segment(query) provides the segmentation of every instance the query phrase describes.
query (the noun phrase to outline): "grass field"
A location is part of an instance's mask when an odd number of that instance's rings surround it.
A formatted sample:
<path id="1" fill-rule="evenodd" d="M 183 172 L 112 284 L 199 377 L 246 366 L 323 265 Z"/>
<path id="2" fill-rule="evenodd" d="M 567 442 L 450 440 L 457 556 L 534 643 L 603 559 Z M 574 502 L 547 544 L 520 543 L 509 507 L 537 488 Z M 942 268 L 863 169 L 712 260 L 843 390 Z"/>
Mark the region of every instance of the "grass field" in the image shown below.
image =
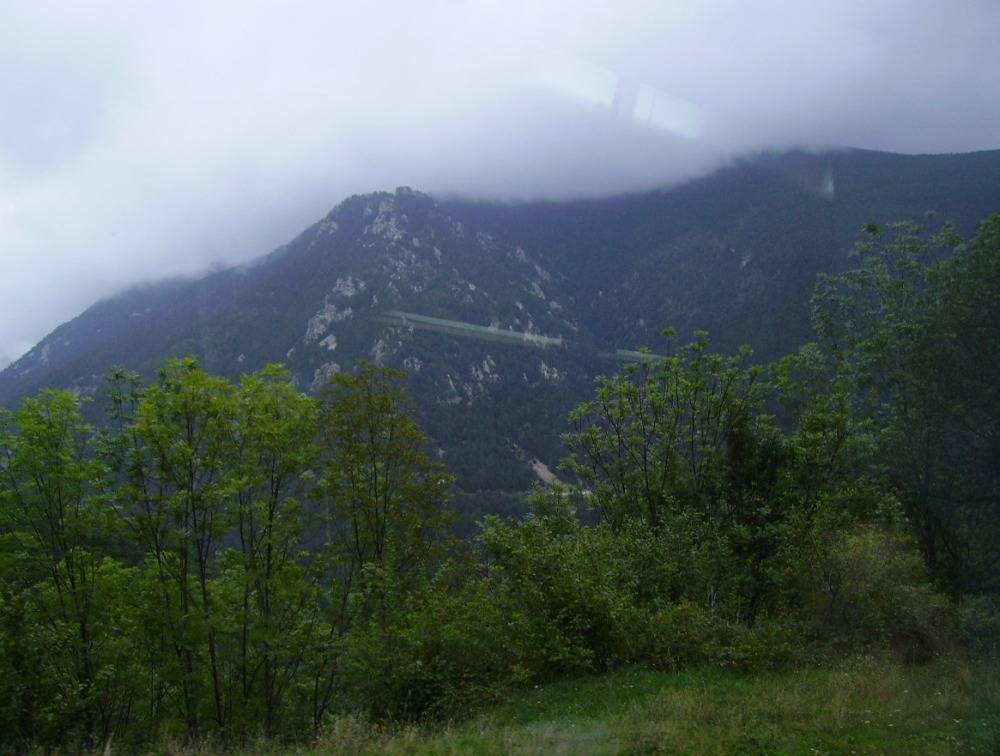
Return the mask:
<path id="1" fill-rule="evenodd" d="M 943 659 L 921 667 L 864 657 L 830 666 L 746 675 L 715 669 L 672 674 L 636 669 L 557 683 L 516 694 L 506 703 L 465 723 L 431 731 L 418 728 L 374 729 L 349 719 L 338 720 L 314 748 L 298 753 L 491 754 L 932 754 L 997 753 L 1000 746 L 1000 686 L 992 668 L 974 667 L 958 659 Z"/>

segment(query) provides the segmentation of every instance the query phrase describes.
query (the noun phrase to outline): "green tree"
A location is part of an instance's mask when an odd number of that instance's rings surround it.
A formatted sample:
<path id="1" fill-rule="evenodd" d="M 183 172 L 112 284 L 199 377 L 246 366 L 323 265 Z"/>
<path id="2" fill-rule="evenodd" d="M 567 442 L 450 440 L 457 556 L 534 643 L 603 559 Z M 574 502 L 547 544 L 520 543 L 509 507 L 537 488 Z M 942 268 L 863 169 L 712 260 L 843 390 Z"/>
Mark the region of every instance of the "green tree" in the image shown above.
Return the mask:
<path id="1" fill-rule="evenodd" d="M 579 479 L 586 501 L 613 530 L 624 530 L 639 520 L 658 538 L 682 530 L 691 536 L 686 547 L 689 554 L 722 538 L 728 554 L 739 562 L 742 587 L 733 586 L 726 599 L 732 612 L 751 619 L 764 602 L 773 601 L 772 569 L 785 521 L 781 491 L 786 452 L 783 439 L 763 410 L 764 389 L 762 369 L 750 363 L 749 348 L 732 357 L 709 353 L 707 334 L 698 333 L 695 342 L 677 349 L 674 355 L 627 365 L 624 373 L 599 380 L 595 399 L 580 405 L 569 416 L 574 431 L 564 437 L 570 454 L 563 465 Z"/>
<path id="2" fill-rule="evenodd" d="M 132 699 L 127 651 L 119 636 L 127 614 L 127 602 L 117 606 L 113 598 L 123 569 L 107 552 L 113 541 L 115 524 L 105 503 L 106 471 L 92 453 L 93 430 L 81 418 L 80 401 L 70 393 L 47 390 L 35 398 L 24 401 L 17 411 L 0 414 L 0 538 L 4 542 L 0 562 L 0 606 L 9 653 L 7 675 L 18 675 L 6 705 L 20 708 L 20 715 L 7 719 L 12 732 L 22 731 L 48 746 L 103 743 L 127 725 Z"/>
<path id="3" fill-rule="evenodd" d="M 761 369 L 749 363 L 750 351 L 745 348 L 736 358 L 709 353 L 707 333 L 697 333 L 695 342 L 678 348 L 674 355 L 631 363 L 618 376 L 599 378 L 595 399 L 578 406 L 569 416 L 573 431 L 563 437 L 570 454 L 563 465 L 577 476 L 589 494 L 589 504 L 614 526 L 634 517 L 641 519 L 658 532 L 677 507 L 692 507 L 711 517 L 733 517 L 735 499 L 724 496 L 727 463 L 734 474 L 737 455 L 751 454 L 747 444 L 768 434 L 762 414 Z M 729 483 L 741 484 L 732 475 Z"/>
<path id="4" fill-rule="evenodd" d="M 333 589 L 330 599 L 331 637 L 347 655 L 367 645 L 373 635 L 390 633 L 408 597 L 424 587 L 447 553 L 449 526 L 455 516 L 447 509 L 452 479 L 441 462 L 430 455 L 402 382 L 403 373 L 386 367 L 362 362 L 355 373 L 337 373 L 323 394 L 320 427 L 324 474 L 320 485 L 325 509 L 329 563 Z M 317 712 L 325 709 L 334 689 L 336 666 L 331 662 L 329 671 L 317 685 Z M 377 680 L 354 680 L 369 706 L 374 699 L 370 695 Z"/>
<path id="5" fill-rule="evenodd" d="M 361 363 L 356 374 L 336 373 L 324 394 L 321 421 L 321 443 L 327 456 L 322 489 L 329 513 L 331 544 L 340 557 L 343 593 L 346 597 L 357 589 L 367 571 L 390 570 L 403 591 L 423 580 L 443 557 L 447 544 L 447 529 L 454 517 L 447 507 L 452 479 L 441 462 L 428 454 L 426 439 L 416 421 L 402 381 L 403 373 L 383 366 Z"/>
<path id="6" fill-rule="evenodd" d="M 243 580 L 240 678 L 244 697 L 249 693 L 253 681 L 258 680 L 263 707 L 264 733 L 269 737 L 274 734 L 284 696 L 293 683 L 313 639 L 316 622 L 316 574 L 310 554 L 305 549 L 304 539 L 311 522 L 305 506 L 314 489 L 318 449 L 315 442 L 319 410 L 316 401 L 294 390 L 287 373 L 272 367 L 257 375 L 245 376 L 241 382 L 237 410 L 236 464 L 240 482 L 236 503 Z M 247 639 L 253 647 L 255 664 L 247 664 Z"/>
<path id="7" fill-rule="evenodd" d="M 1000 389 L 995 378 L 1000 367 L 1000 346 L 996 337 L 1000 323 L 1000 214 L 985 219 L 968 242 L 955 245 L 953 256 L 935 281 L 935 295 L 928 301 L 926 314 L 919 317 L 913 348 L 907 356 L 907 364 L 916 381 L 898 411 L 901 438 L 920 439 L 929 463 L 896 473 L 914 486 L 921 503 L 946 525 L 957 548 L 956 569 L 964 592 L 1000 591 L 1000 470 L 995 462 L 1000 458 Z M 925 400 L 919 404 L 912 397 L 914 393 Z"/>
<path id="8" fill-rule="evenodd" d="M 109 411 L 112 427 L 103 446 L 119 475 L 115 489 L 118 511 L 139 546 L 144 573 L 144 649 L 156 718 L 169 727 L 178 718 L 187 737 L 207 735 L 241 743 L 258 734 L 266 737 L 309 731 L 307 686 L 325 625 L 319 600 L 323 565 L 308 547 L 319 524 L 310 504 L 322 473 L 317 442 L 319 402 L 295 390 L 286 371 L 274 365 L 242 378 L 239 384 L 205 374 L 192 359 L 170 361 L 149 387 L 121 371 L 112 372 Z"/>
<path id="9" fill-rule="evenodd" d="M 233 728 L 244 738 L 261 727 L 266 738 L 276 735 L 279 724 L 305 726 L 284 703 L 308 654 L 316 629 L 317 576 L 314 561 L 304 542 L 312 519 L 306 505 L 316 478 L 318 405 L 315 400 L 295 390 L 286 371 L 271 365 L 258 374 L 243 376 L 235 394 L 231 430 L 232 455 L 228 462 L 235 479 L 227 504 L 237 545 L 221 553 L 217 584 L 227 607 L 227 697 L 234 714 Z"/>
<path id="10" fill-rule="evenodd" d="M 867 422 L 872 430 L 874 457 L 887 483 L 897 491 L 923 554 L 935 577 L 958 589 L 982 589 L 996 579 L 999 553 L 995 547 L 996 479 L 992 472 L 998 446 L 996 390 L 989 377 L 998 360 L 993 331 L 999 320 L 995 294 L 1000 276 L 996 262 L 1000 224 L 995 217 L 985 220 L 970 242 L 960 239 L 949 226 L 930 236 L 917 224 L 895 224 L 885 229 L 868 226 L 869 239 L 853 251 L 858 265 L 839 275 L 822 279 L 814 299 L 819 344 L 830 362 L 831 383 L 850 386 L 855 423 Z"/>
<path id="11" fill-rule="evenodd" d="M 212 579 L 214 559 L 224 534 L 231 528 L 233 513 L 227 505 L 239 483 L 232 461 L 235 389 L 227 380 L 205 374 L 193 359 L 173 360 L 159 372 L 157 382 L 140 390 L 131 400 L 132 417 L 124 418 L 124 434 L 114 445 L 121 475 L 116 487 L 117 510 L 144 554 L 147 575 L 149 662 L 157 671 L 169 706 L 177 706 L 190 736 L 225 729 L 228 712 L 218 646 L 219 623 L 229 612 L 214 596 Z M 128 409 L 127 398 L 118 397 L 112 407 Z"/>
<path id="12" fill-rule="evenodd" d="M 297 738 L 316 730 L 331 707 L 363 708 L 382 716 L 421 716 L 474 686 L 452 667 L 446 647 L 429 651 L 436 621 L 465 597 L 487 608 L 487 595 L 471 583 L 438 577 L 448 552 L 450 475 L 428 449 L 401 384 L 402 373 L 368 365 L 333 380 L 322 401 L 296 392 L 286 371 L 272 366 L 238 383 L 205 374 L 193 359 L 171 360 L 148 386 L 121 369 L 110 374 L 108 427 L 97 435 L 81 420 L 77 398 L 51 391 L 0 417 L 0 691 L 10 703 L 0 708 L 1 748 L 95 746 L 111 739 L 140 749 L 148 733 L 242 744 L 257 736 Z M 456 634 L 472 620 L 467 613 L 449 632 Z M 415 665 L 406 675 L 394 665 L 408 659 Z"/>

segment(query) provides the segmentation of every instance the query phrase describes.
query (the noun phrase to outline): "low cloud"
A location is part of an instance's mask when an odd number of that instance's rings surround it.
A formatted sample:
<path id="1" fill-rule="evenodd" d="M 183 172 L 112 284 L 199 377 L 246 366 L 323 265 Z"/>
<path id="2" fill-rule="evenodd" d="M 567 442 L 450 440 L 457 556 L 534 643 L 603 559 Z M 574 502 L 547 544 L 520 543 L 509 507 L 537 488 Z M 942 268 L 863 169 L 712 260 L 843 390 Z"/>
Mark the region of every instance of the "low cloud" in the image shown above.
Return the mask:
<path id="1" fill-rule="evenodd" d="M 514 199 L 592 196 L 669 185 L 706 171 L 743 152 L 767 148 L 850 146 L 907 152 L 959 152 L 1000 147 L 1000 55 L 993 36 L 1000 25 L 1000 8 L 994 2 L 764 2 L 580 2 L 567 6 L 523 1 L 379 0 L 353 8 L 305 1 L 280 4 L 221 2 L 157 6 L 101 0 L 76 7 L 49 0 L 13 0 L 0 31 L 0 242 L 6 269 L 1 281 L 0 360 L 16 356 L 87 305 L 137 280 L 192 272 L 257 256 L 281 245 L 347 195 L 407 185 L 435 194 Z"/>

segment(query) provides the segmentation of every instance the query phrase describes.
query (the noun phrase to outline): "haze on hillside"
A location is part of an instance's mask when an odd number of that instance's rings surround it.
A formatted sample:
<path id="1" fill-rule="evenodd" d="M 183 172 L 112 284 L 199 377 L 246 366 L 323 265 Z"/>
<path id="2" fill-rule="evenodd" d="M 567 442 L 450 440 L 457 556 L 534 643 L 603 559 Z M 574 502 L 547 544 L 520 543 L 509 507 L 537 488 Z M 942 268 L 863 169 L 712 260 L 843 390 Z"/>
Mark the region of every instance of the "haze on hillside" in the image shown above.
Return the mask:
<path id="1" fill-rule="evenodd" d="M 669 185 L 703 173 L 738 155 L 764 148 L 851 146 L 911 153 L 972 151 L 999 147 L 1000 88 L 995 30 L 1000 27 L 1000 5 L 982 0 L 948 4 L 886 0 L 866 3 L 708 2 L 532 3 L 525 0 L 383 0 L 354 7 L 310 1 L 280 4 L 182 2 L 160 8 L 108 0 L 83 5 L 15 0 L 5 5 L 0 40 L 0 243 L 5 272 L 0 282 L 0 364 L 20 355 L 53 328 L 95 301 L 135 281 L 198 272 L 251 259 L 283 244 L 348 195 L 408 185 L 441 197 L 459 195 L 502 200 L 596 196 Z"/>

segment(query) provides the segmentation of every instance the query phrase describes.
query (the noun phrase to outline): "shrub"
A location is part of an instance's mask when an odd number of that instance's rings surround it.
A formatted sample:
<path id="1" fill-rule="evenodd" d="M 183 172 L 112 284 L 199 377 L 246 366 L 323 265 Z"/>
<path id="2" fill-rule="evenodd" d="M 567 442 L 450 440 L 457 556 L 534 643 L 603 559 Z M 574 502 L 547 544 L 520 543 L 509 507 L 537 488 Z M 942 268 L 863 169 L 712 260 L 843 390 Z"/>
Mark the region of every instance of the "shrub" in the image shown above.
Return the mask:
<path id="1" fill-rule="evenodd" d="M 583 527 L 570 504 L 556 493 L 536 495 L 535 510 L 522 521 L 505 522 L 494 517 L 486 518 L 480 539 L 489 573 L 490 589 L 494 591 L 509 628 L 508 641 L 515 647 L 529 678 L 545 679 L 606 667 L 619 661 L 623 655 L 621 625 L 629 610 L 629 591 L 620 575 L 621 563 L 615 559 L 616 543 L 608 529 Z"/>
<path id="2" fill-rule="evenodd" d="M 941 652 L 954 648 L 957 637 L 955 611 L 947 598 L 936 591 L 929 582 L 925 567 L 914 544 L 890 527 L 879 525 L 864 525 L 835 532 L 815 561 L 806 617 L 816 638 L 836 649 L 847 651 L 888 649 L 904 661 L 926 661 Z"/>
<path id="3" fill-rule="evenodd" d="M 387 621 L 373 620 L 355 627 L 340 640 L 339 677 L 345 709 L 363 712 L 369 719 L 402 722 L 461 719 L 496 699 L 517 677 L 516 657 L 506 638 L 507 628 L 495 602 L 480 581 L 463 581 L 456 585 L 440 576 L 424 589 L 407 597 Z"/>

